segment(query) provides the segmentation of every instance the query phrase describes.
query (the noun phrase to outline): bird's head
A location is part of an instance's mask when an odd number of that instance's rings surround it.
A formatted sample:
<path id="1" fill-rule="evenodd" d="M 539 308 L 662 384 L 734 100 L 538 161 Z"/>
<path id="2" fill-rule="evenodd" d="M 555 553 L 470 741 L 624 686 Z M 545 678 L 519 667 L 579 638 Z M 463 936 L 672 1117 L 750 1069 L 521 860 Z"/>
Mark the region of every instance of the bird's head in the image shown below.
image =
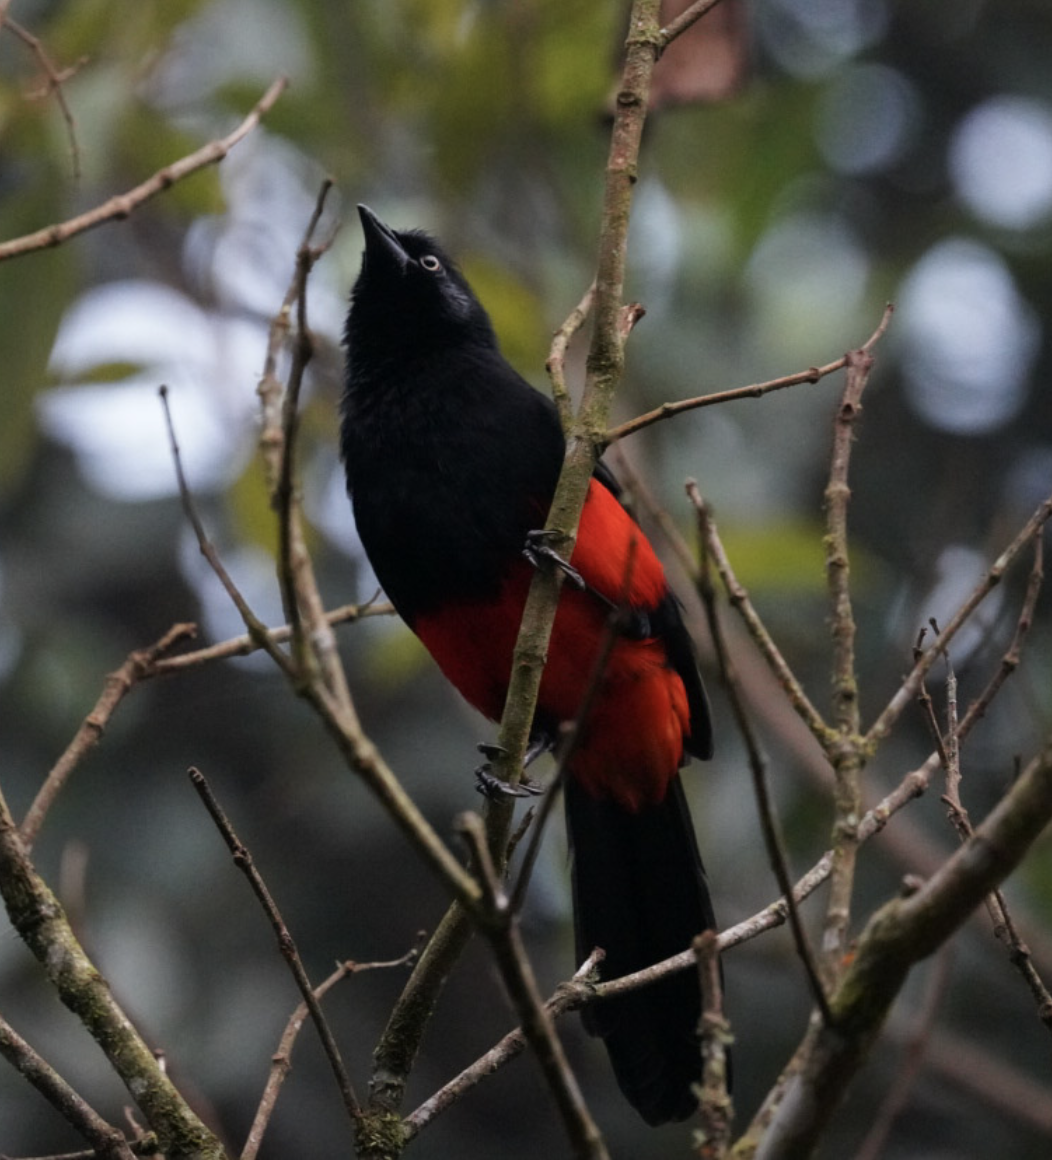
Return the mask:
<path id="1" fill-rule="evenodd" d="M 491 347 L 496 343 L 488 315 L 453 260 L 430 235 L 420 230 L 396 231 L 379 219 L 367 206 L 358 206 L 366 242 L 360 274 L 353 288 L 346 335 L 352 361 L 371 361 L 430 353 L 463 345 Z"/>

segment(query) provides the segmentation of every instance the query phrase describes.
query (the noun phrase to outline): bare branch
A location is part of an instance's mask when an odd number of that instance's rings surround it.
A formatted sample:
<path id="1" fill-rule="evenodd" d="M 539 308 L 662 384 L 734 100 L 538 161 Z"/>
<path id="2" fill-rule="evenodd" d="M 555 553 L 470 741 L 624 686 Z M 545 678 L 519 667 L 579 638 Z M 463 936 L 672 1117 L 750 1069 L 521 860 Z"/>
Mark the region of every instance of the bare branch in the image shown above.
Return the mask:
<path id="1" fill-rule="evenodd" d="M 565 359 L 569 343 L 585 322 L 592 308 L 595 290 L 594 280 L 579 303 L 555 333 L 552 340 L 546 367 L 552 386 L 552 394 L 558 408 L 564 430 L 569 430 L 573 417 L 570 395 L 565 378 Z"/>
<path id="2" fill-rule="evenodd" d="M 477 1085 L 480 1081 L 493 1074 L 525 1050 L 527 1043 L 521 1028 L 516 1028 L 503 1037 L 497 1044 L 406 1117 L 403 1123 L 406 1142 L 410 1140 Z M 550 1016 L 555 1018 L 580 1006 L 587 996 L 587 991 L 578 985 L 593 975 L 602 954 L 596 950 L 582 965 L 568 984 L 561 985 L 545 1005 Z"/>
<path id="3" fill-rule="evenodd" d="M 46 83 L 39 95 L 45 97 L 53 92 L 66 126 L 69 142 L 74 180 L 79 180 L 81 173 L 81 161 L 79 143 L 77 138 L 75 120 L 66 100 L 63 86 L 87 61 L 88 57 L 82 57 L 73 65 L 60 70 L 54 65 L 44 47 L 42 41 L 6 14 L 6 6 L 0 14 L 0 26 L 5 27 L 28 47 L 35 57 L 46 78 Z"/>
<path id="4" fill-rule="evenodd" d="M 711 579 L 710 554 L 704 550 L 696 585 L 705 612 L 723 686 L 748 756 L 755 798 L 768 859 L 786 904 L 789 922 L 797 952 L 803 964 L 814 1000 L 825 1022 L 831 1019 L 826 992 L 794 899 L 784 843 L 768 789 L 765 761 L 744 705 L 740 684 L 726 641 L 716 606 L 715 589 Z M 698 494 L 696 485 L 689 491 L 696 507 L 703 543 L 710 544 L 715 534 L 710 510 Z"/>
<path id="5" fill-rule="evenodd" d="M 659 45 L 661 52 L 672 41 L 718 4 L 721 0 L 697 0 L 694 4 L 689 7 L 667 26 L 661 29 Z"/>
<path id="6" fill-rule="evenodd" d="M 847 515 L 850 496 L 849 469 L 855 424 L 861 412 L 861 400 L 874 361 L 870 350 L 862 349 L 848 353 L 845 386 L 834 424 L 833 450 L 825 496 L 827 524 L 825 565 L 831 606 L 833 712 L 835 733 L 824 746 L 834 771 L 833 873 L 823 933 L 823 960 L 826 980 L 831 984 L 838 978 L 846 955 L 858 844 L 858 827 L 863 808 L 861 774 L 866 754 L 861 739 L 859 696 L 854 644 L 856 631 L 851 599 Z"/>
<path id="7" fill-rule="evenodd" d="M 106 677 L 102 694 L 65 751 L 50 771 L 21 823 L 20 831 L 26 852 L 30 852 L 50 808 L 73 771 L 86 754 L 98 743 L 110 719 L 123 699 L 137 683 L 149 675 L 157 661 L 178 644 L 194 635 L 197 629 L 191 624 L 175 624 L 162 638 L 146 649 L 133 651 L 119 668 Z"/>
<path id="8" fill-rule="evenodd" d="M 546 523 L 551 547 L 566 559 L 570 559 L 580 516 L 615 389 L 621 376 L 626 328 L 622 310 L 628 222 L 638 164 L 640 139 L 647 112 L 649 87 L 656 56 L 659 0 L 633 0 L 624 63 L 616 104 L 606 171 L 601 228 L 592 308 L 595 322 L 587 361 L 587 371 L 581 406 L 569 434 L 567 454 Z M 497 741 L 507 755 L 494 763 L 494 773 L 505 780 L 517 782 L 531 727 L 562 580 L 560 569 L 538 569 L 531 583 L 513 659 L 512 674 Z M 504 847 L 510 826 L 511 805 L 504 802 L 487 804 L 486 815 L 492 851 Z M 558 367 L 561 333 L 574 325 L 572 317 L 556 338 L 553 353 Z"/>
<path id="9" fill-rule="evenodd" d="M 187 518 L 195 534 L 200 551 L 207 561 L 237 609 L 257 646 L 263 649 L 288 676 L 293 673 L 293 664 L 287 654 L 281 650 L 270 636 L 266 627 L 253 611 L 230 576 L 206 532 L 198 513 L 183 470 L 181 455 L 168 402 L 168 387 L 161 385 L 159 392 L 168 432 L 181 501 Z"/>
<path id="10" fill-rule="evenodd" d="M 1020 664 L 1022 648 L 1033 624 L 1035 608 L 1044 582 L 1043 560 L 1044 556 L 1043 539 L 1040 535 L 1034 538 L 1034 554 L 1032 568 L 1028 579 L 1025 596 L 1017 621 L 1015 632 L 998 670 L 978 697 L 970 704 L 960 724 L 958 733 L 961 738 L 967 735 L 973 725 L 984 715 L 987 708 L 1004 683 L 1016 670 Z"/>
<path id="11" fill-rule="evenodd" d="M 170 675 L 202 666 L 213 661 L 249 655 L 262 647 L 248 633 L 237 637 L 173 657 L 161 657 L 143 674 L 143 678 Z M 389 616 L 394 614 L 393 606 L 387 602 L 360 604 L 347 604 L 326 612 L 326 621 L 334 626 L 344 623 L 353 623 L 372 616 Z M 286 625 L 267 630 L 267 635 L 275 645 L 290 641 L 292 633 L 291 626 Z"/>
<path id="12" fill-rule="evenodd" d="M 727 1088 L 727 1048 L 732 1041 L 729 1025 L 723 1013 L 721 980 L 719 966 L 719 937 L 710 929 L 695 937 L 693 950 L 696 956 L 702 999 L 702 1010 L 700 1027 L 703 1068 L 699 1107 L 701 1124 L 697 1153 L 701 1160 L 724 1160 L 730 1143 L 734 1112 Z"/>
<path id="13" fill-rule="evenodd" d="M 233 147 L 257 126 L 263 115 L 271 109 L 287 86 L 287 79 L 283 77 L 274 81 L 243 121 L 233 132 L 166 166 L 139 185 L 74 218 L 0 244 L 0 261 L 59 245 L 76 235 L 109 221 L 124 219 L 148 201 L 191 174 L 207 166 L 222 161 Z"/>
<path id="14" fill-rule="evenodd" d="M 63 1004 L 74 1013 L 102 1050 L 160 1140 L 160 1149 L 171 1160 L 224 1160 L 223 1147 L 186 1104 L 151 1051 L 114 998 L 109 987 L 76 938 L 61 904 L 34 868 L 4 798 L 0 792 L 0 888 L 11 923 L 41 965 Z"/>
<path id="15" fill-rule="evenodd" d="M 0 1052 L 44 1097 L 92 1147 L 92 1155 L 107 1160 L 133 1160 L 133 1155 L 123 1134 L 100 1117 L 68 1083 L 4 1020 L 0 1017 Z"/>
<path id="16" fill-rule="evenodd" d="M 1037 538 L 1052 515 L 1052 495 L 1041 503 L 1013 540 L 998 557 L 988 571 L 942 629 L 936 644 L 919 658 L 899 688 L 866 734 L 866 746 L 874 746 L 887 735 L 898 718 L 916 696 L 920 683 L 938 658 L 981 602 L 1000 582 L 1004 575 L 1025 548 Z"/>
<path id="17" fill-rule="evenodd" d="M 523 946 L 515 915 L 501 886 L 497 869 L 491 858 L 484 824 L 478 814 L 469 813 L 458 818 L 458 827 L 471 846 L 474 864 L 479 867 L 485 897 L 476 917 L 477 924 L 489 941 L 511 1002 L 522 1023 L 524 1034 L 537 1059 L 558 1108 L 574 1154 L 582 1160 L 609 1160 L 609 1155 L 598 1128 L 591 1116 L 555 1029 L 553 1020 L 541 997 L 530 962 Z"/>
<path id="18" fill-rule="evenodd" d="M 814 1024 L 735 1152 L 745 1156 L 760 1130 L 764 1135 L 764 1156 L 770 1160 L 810 1154 L 843 1093 L 861 1065 L 910 969 L 941 946 L 966 920 L 978 904 L 1014 870 L 1052 817 L 1052 738 L 964 845 L 913 893 L 884 905 L 868 922 L 832 1001 L 835 1023 L 833 1030 Z"/>
<path id="19" fill-rule="evenodd" d="M 687 412 L 746 398 L 758 398 L 775 391 L 806 383 L 815 383 L 844 367 L 846 360 L 846 355 L 830 363 L 763 382 L 724 390 L 673 402 L 666 402 L 652 410 L 607 430 L 602 439 L 603 446 L 608 446 L 626 437 L 657 423 Z"/>
<path id="20" fill-rule="evenodd" d="M 758 398 L 775 391 L 807 383 L 814 383 L 844 368 L 849 360 L 845 355 L 830 363 L 763 382 L 725 390 L 674 402 L 666 402 L 653 410 L 608 430 L 603 434 L 602 445 L 607 446 L 646 427 L 688 411 L 746 398 Z M 860 349 L 867 352 L 882 337 L 889 324 L 893 309 L 890 304 L 886 307 L 879 326 Z"/>
<path id="21" fill-rule="evenodd" d="M 271 1061 L 271 1070 L 253 1122 L 240 1155 L 240 1160 L 255 1160 L 271 1118 L 282 1086 L 291 1068 L 291 1055 L 296 1040 L 309 1012 L 307 1002 L 301 1002 L 291 1016 Z M 319 1000 L 339 982 L 350 975 L 377 969 L 389 969 L 410 965 L 418 957 L 420 948 L 416 946 L 399 959 L 386 962 L 359 963 L 351 960 L 340 963 L 336 970 L 313 990 L 315 1000 Z"/>
<path id="22" fill-rule="evenodd" d="M 689 479 L 686 486 L 687 493 L 699 514 L 700 525 L 705 551 L 714 562 L 728 595 L 729 603 L 735 608 L 797 713 L 820 743 L 826 749 L 830 731 L 828 726 L 796 678 L 752 605 L 746 590 L 737 579 L 721 541 L 711 512 L 700 493 L 696 481 Z"/>
<path id="23" fill-rule="evenodd" d="M 250 852 L 237 836 L 206 780 L 199 770 L 191 767 L 189 774 L 192 783 L 229 849 L 235 864 L 245 875 L 274 930 L 280 952 L 287 963 L 309 1011 L 334 1075 L 346 1109 L 352 1121 L 360 1115 L 360 1107 L 336 1043 L 305 970 L 294 941 L 267 886 L 255 866 Z"/>

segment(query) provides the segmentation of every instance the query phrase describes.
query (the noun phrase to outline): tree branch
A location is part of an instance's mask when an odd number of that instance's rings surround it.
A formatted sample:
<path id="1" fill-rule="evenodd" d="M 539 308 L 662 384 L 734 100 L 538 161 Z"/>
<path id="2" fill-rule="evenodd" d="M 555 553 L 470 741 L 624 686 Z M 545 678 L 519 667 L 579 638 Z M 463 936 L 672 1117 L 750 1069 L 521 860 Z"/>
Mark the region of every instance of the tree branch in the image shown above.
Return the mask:
<path id="1" fill-rule="evenodd" d="M 825 747 L 834 772 L 833 868 L 822 942 L 825 979 L 830 986 L 838 979 L 847 947 L 858 843 L 858 826 L 862 813 L 861 774 L 866 755 L 861 740 L 859 697 L 854 645 L 856 630 L 851 600 L 847 513 L 850 496 L 849 469 L 855 424 L 861 411 L 861 400 L 873 363 L 872 351 L 861 349 L 848 354 L 845 386 L 834 424 L 833 450 L 825 498 L 827 524 L 825 564 L 831 607 L 833 710 L 835 736 L 830 736 Z"/>
<path id="2" fill-rule="evenodd" d="M 879 1032 L 889 1008 L 913 966 L 934 951 L 961 926 L 989 892 L 996 888 L 1017 866 L 1052 817 L 1052 743 L 1051 739 L 974 833 L 927 882 L 909 896 L 889 902 L 871 918 L 858 941 L 856 953 L 844 973 L 832 1002 L 834 1027 L 813 1025 L 775 1089 L 779 1103 L 772 1109 L 769 1098 L 734 1153 L 770 1160 L 809 1155 Z"/>
<path id="3" fill-rule="evenodd" d="M 257 126 L 263 116 L 271 109 L 287 86 L 287 78 L 281 77 L 274 81 L 250 112 L 233 132 L 166 166 L 139 185 L 72 219 L 46 227 L 31 234 L 0 243 L 0 261 L 59 245 L 76 235 L 109 221 L 124 219 L 148 201 L 191 174 L 209 165 L 222 161 L 233 147 Z"/>
<path id="4" fill-rule="evenodd" d="M 152 1052 L 115 1001 L 106 982 L 76 939 L 62 906 L 33 867 L 4 798 L 0 792 L 0 888 L 11 923 L 42 966 L 62 1002 L 76 1015 L 101 1048 L 158 1137 L 160 1150 L 171 1160 L 226 1160 L 222 1146 L 187 1105 Z"/>
<path id="5" fill-rule="evenodd" d="M 231 853 L 235 865 L 243 872 L 274 930 L 280 952 L 288 965 L 313 1021 L 351 1122 L 360 1115 L 360 1107 L 336 1043 L 307 974 L 293 939 L 269 890 L 255 866 L 250 851 L 239 839 L 205 778 L 197 768 L 191 768 L 188 776 Z"/>
<path id="6" fill-rule="evenodd" d="M 134 1160 L 134 1156 L 123 1134 L 100 1117 L 87 1103 L 6 1021 L 0 1018 L 0 1052 L 24 1078 L 36 1088 L 44 1097 L 93 1148 L 93 1155 L 105 1160 Z"/>

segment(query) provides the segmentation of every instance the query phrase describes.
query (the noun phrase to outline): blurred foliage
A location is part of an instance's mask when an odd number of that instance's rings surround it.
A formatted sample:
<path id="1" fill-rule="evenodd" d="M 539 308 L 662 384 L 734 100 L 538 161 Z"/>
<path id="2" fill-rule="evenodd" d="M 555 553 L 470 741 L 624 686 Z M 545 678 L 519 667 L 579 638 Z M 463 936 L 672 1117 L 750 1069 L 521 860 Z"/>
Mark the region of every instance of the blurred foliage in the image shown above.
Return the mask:
<path id="1" fill-rule="evenodd" d="M 82 174 L 74 181 L 67 128 L 28 48 L 0 29 L 0 238 L 11 238 L 85 211 L 234 125 L 280 71 L 292 85 L 263 126 L 226 159 L 139 210 L 57 249 L 0 264 L 0 736 L 4 791 L 18 815 L 100 691 L 104 674 L 178 620 L 200 620 L 205 641 L 241 631 L 187 536 L 149 396 L 163 375 L 172 393 L 203 514 L 241 584 L 267 618 L 281 617 L 274 583 L 259 561 L 275 540 L 253 447 L 267 324 L 280 302 L 322 173 L 335 176 L 339 203 L 322 224 L 335 243 L 313 279 L 310 312 L 320 345 L 304 399 L 303 487 L 322 587 L 331 605 L 372 596 L 372 578 L 356 550 L 335 456 L 341 314 L 360 246 L 352 205 L 364 200 L 394 224 L 432 227 L 461 260 L 492 314 L 509 358 L 541 386 L 547 339 L 590 282 L 611 96 L 625 6 L 584 0 L 14 0 L 9 13 L 40 38 L 57 69 L 78 65 L 63 89 L 76 123 Z M 732 100 L 662 112 L 649 123 L 631 239 L 629 292 L 649 309 L 633 337 L 619 414 L 824 363 L 865 338 L 933 245 L 960 236 L 980 244 L 1035 318 L 1039 337 L 1015 406 L 999 422 L 957 430 L 958 395 L 943 416 L 923 407 L 906 371 L 917 353 L 900 312 L 881 351 L 855 454 L 853 519 L 864 705 L 872 712 L 891 694 L 928 615 L 947 616 L 970 578 L 954 560 L 990 561 L 1052 484 L 1052 398 L 1044 381 L 1052 330 L 1052 203 L 1022 226 L 985 216 L 964 195 L 953 157 L 968 114 L 1004 93 L 1052 111 L 1052 8 L 1035 0 L 967 3 L 756 0 L 749 8 L 751 76 Z M 315 722 L 257 657 L 136 689 L 60 800 L 36 851 L 117 992 L 230 1140 L 242 1139 L 295 994 L 266 927 L 183 778 L 188 764 L 203 768 L 268 878 L 316 978 L 337 958 L 394 959 L 437 920 L 445 901 L 362 788 L 347 776 Z M 632 440 L 626 452 L 689 535 L 682 478 L 698 477 L 755 599 L 820 705 L 828 682 L 819 514 L 837 382 L 829 381 L 663 423 Z M 882 1155 L 1046 1157 L 1050 1134 L 1039 1107 L 1012 1108 L 1004 1090 L 1051 1092 L 1047 1041 L 1025 992 L 979 918 L 956 942 L 941 1020 L 980 1051 L 969 1081 L 929 1063 Z M 371 734 L 444 834 L 456 812 L 473 806 L 474 744 L 492 730 L 462 707 L 400 624 L 372 620 L 340 633 L 352 685 Z M 807 991 L 783 932 L 727 957 L 739 1115 L 749 1117 L 807 1022 Z M 732 923 L 773 895 L 737 743 L 723 727 L 712 767 L 687 775 L 722 920 Z M 413 1144 L 414 1156 L 531 1158 L 564 1148 L 548 1103 L 525 1060 L 483 1086 Z M 1042 612 L 1018 673 L 970 746 L 964 796 L 980 816 L 1049 725 L 1052 628 Z M 60 1013 L 7 926 L 0 931 L 0 1008 L 99 1109 L 117 1122 L 124 1099 L 83 1033 Z M 511 1021 L 486 957 L 477 947 L 457 972 L 428 1039 L 410 1099 L 423 1098 L 492 1043 Z M 796 871 L 808 867 L 828 843 L 823 776 L 769 691 L 758 703 Z M 305 1032 L 263 1156 L 346 1156 L 349 1134 L 316 1045 Z M 934 793 L 865 851 L 859 906 L 869 908 L 954 845 Z M 618 1156 L 687 1156 L 688 1128 L 647 1131 L 620 1102 L 601 1052 L 568 1022 L 568 1049 Z M 545 986 L 570 971 L 564 848 L 553 832 L 525 922 Z M 13 1155 L 73 1149 L 79 1144 L 18 1076 L 0 1069 L 0 1151 Z M 402 975 L 364 974 L 328 1000 L 356 1083 Z M 901 1035 L 882 1044 L 838 1121 L 824 1155 L 854 1155 L 902 1060 Z M 1009 891 L 1040 966 L 1052 976 L 1052 852 L 1044 845 Z M 965 693 L 983 683 L 1012 630 L 1023 577 L 1010 576 L 987 627 L 955 658 Z M 132 287 L 108 329 L 66 330 L 80 364 L 50 358 L 56 336 L 96 287 Z M 871 770 L 871 801 L 928 753 L 920 718 L 906 723 Z M 148 318 L 133 309 L 143 283 L 168 286 L 197 312 Z M 75 413 L 52 389 L 70 383 L 103 392 Z M 136 495 L 131 454 L 145 455 L 160 482 Z M 924 1004 L 925 970 L 899 1006 L 903 1024 Z"/>

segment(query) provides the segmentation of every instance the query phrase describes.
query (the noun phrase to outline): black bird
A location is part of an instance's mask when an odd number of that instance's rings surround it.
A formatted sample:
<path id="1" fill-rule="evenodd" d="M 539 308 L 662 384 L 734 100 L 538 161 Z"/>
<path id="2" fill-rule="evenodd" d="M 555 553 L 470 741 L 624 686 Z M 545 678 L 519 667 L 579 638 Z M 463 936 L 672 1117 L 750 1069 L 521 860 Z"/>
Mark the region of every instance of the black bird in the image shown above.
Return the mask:
<path id="1" fill-rule="evenodd" d="M 512 654 L 533 566 L 523 553 L 531 530 L 543 528 L 564 457 L 565 440 L 553 403 L 529 385 L 502 357 L 488 315 L 451 258 L 422 230 L 394 231 L 360 205 L 366 246 L 347 321 L 348 370 L 342 407 L 341 448 L 359 536 L 378 578 L 399 613 L 464 697 L 490 719 L 500 719 L 508 686 Z M 601 976 L 615 978 L 680 952 L 715 919 L 679 774 L 688 754 L 708 758 L 712 748 L 709 710 L 681 613 L 652 547 L 620 502 L 613 476 L 600 463 L 592 479 L 571 564 L 582 583 L 563 585 L 533 727 L 538 737 L 555 737 L 561 723 L 575 719 L 609 623 L 611 607 L 628 598 L 629 608 L 567 772 L 566 813 L 572 851 L 576 942 L 579 961 L 599 945 L 606 951 Z M 696 977 L 688 970 L 611 1001 L 590 1005 L 584 1013 L 585 1028 L 604 1039 L 621 1091 L 651 1125 L 686 1118 L 695 1110 L 700 1067 L 697 1031 L 700 1005 Z"/>

